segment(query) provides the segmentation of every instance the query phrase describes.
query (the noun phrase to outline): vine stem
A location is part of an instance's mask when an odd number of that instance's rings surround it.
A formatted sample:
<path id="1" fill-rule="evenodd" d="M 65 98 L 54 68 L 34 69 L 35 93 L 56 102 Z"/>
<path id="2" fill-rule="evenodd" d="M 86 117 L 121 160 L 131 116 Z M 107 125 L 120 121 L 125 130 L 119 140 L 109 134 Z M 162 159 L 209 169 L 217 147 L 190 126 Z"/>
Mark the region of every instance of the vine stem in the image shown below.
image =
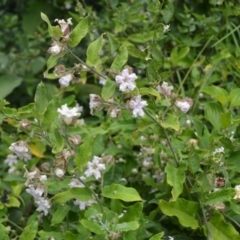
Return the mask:
<path id="1" fill-rule="evenodd" d="M 66 52 L 68 53 L 78 61 L 89 69 L 93 72 L 105 79 L 107 79 L 107 77 L 93 68 L 94 67 L 89 66 L 88 64 L 83 61 L 78 57 L 68 48 L 66 48 Z"/>
<path id="2" fill-rule="evenodd" d="M 144 112 L 156 123 L 162 128 L 166 137 L 168 145 L 174 157 L 176 165 L 177 166 L 179 165 L 179 161 L 176 155 L 170 140 L 169 136 L 167 132 L 155 118 L 150 114 L 148 110 L 144 109 Z M 204 211 L 203 204 L 199 197 L 197 195 L 197 200 L 200 206 L 204 221 L 205 224 L 207 229 L 209 239 L 211 239 L 211 232 L 208 225 L 206 216 Z M 163 122 L 168 111 L 171 106 L 170 104 L 164 112 L 162 116 L 162 120 Z M 193 187 L 193 185 L 189 177 L 186 173 L 186 178 L 191 188 Z"/>
<path id="3" fill-rule="evenodd" d="M 84 182 L 79 178 L 78 180 L 88 189 L 89 189 L 96 200 L 100 207 L 102 214 L 104 213 L 103 207 L 101 202 L 98 196 L 97 197 L 97 193 L 96 195 L 95 192 Z"/>

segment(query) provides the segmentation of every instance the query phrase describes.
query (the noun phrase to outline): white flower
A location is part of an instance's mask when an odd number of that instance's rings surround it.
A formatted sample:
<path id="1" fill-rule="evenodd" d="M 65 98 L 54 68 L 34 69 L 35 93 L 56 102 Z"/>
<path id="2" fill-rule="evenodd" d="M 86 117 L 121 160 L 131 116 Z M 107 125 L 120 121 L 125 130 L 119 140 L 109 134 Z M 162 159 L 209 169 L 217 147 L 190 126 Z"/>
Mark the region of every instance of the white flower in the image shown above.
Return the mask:
<path id="1" fill-rule="evenodd" d="M 8 173 L 14 173 L 16 171 L 16 167 L 14 166 L 12 166 L 8 169 Z"/>
<path id="2" fill-rule="evenodd" d="M 101 171 L 105 170 L 105 164 L 101 163 L 100 164 L 101 159 L 100 157 L 94 156 L 93 160 L 91 161 L 93 162 L 88 162 L 88 167 L 86 171 L 83 173 L 88 177 L 93 176 L 97 179 L 99 179 L 101 176 Z"/>
<path id="3" fill-rule="evenodd" d="M 101 97 L 95 94 L 90 94 L 90 100 L 89 104 L 90 110 L 91 115 L 93 115 L 94 108 L 95 109 L 100 109 L 102 105 L 102 101 Z"/>
<path id="4" fill-rule="evenodd" d="M 44 189 L 42 187 L 38 187 L 35 189 L 33 185 L 28 185 L 30 186 L 26 189 L 26 193 L 27 192 L 31 195 L 32 195 L 35 200 L 37 200 L 41 197 L 44 192 Z"/>
<path id="5" fill-rule="evenodd" d="M 9 167 L 11 167 L 15 164 L 17 163 L 17 156 L 12 154 L 9 154 L 5 160 L 4 162 L 7 164 L 8 164 Z"/>
<path id="6" fill-rule="evenodd" d="M 152 158 L 150 157 L 148 157 L 144 159 L 143 162 L 143 166 L 147 168 L 151 168 L 153 165 Z"/>
<path id="7" fill-rule="evenodd" d="M 48 53 L 50 53 L 54 55 L 58 55 L 63 49 L 63 47 L 57 42 L 53 42 L 52 46 L 48 49 Z"/>
<path id="8" fill-rule="evenodd" d="M 119 86 L 119 90 L 123 92 L 127 90 L 133 91 L 134 90 L 136 86 L 134 81 L 138 78 L 137 77 L 135 73 L 131 73 L 130 74 L 129 69 L 125 68 L 120 74 L 115 77 L 116 82 Z"/>
<path id="9" fill-rule="evenodd" d="M 171 91 L 173 90 L 173 86 L 168 86 L 168 83 L 167 82 L 163 82 L 161 86 L 157 86 L 156 88 L 162 95 L 167 96 L 171 96 Z"/>
<path id="10" fill-rule="evenodd" d="M 99 84 L 104 85 L 106 84 L 107 80 L 106 78 L 100 77 L 99 82 Z"/>
<path id="11" fill-rule="evenodd" d="M 68 74 L 64 76 L 62 76 L 59 80 L 59 84 L 60 82 L 61 87 L 68 87 L 70 83 L 70 82 L 73 78 L 72 74 Z"/>
<path id="12" fill-rule="evenodd" d="M 213 153 L 212 154 L 213 156 L 217 154 L 218 153 L 224 153 L 224 149 L 225 151 L 224 147 L 220 147 L 220 148 L 215 149 Z"/>
<path id="13" fill-rule="evenodd" d="M 78 179 L 74 178 L 70 180 L 72 181 L 68 184 L 70 188 L 84 188 L 85 187 Z M 79 178 L 82 180 L 84 180 L 87 179 L 83 176 Z"/>
<path id="14" fill-rule="evenodd" d="M 29 152 L 29 147 L 26 142 L 25 142 L 21 140 L 15 143 L 12 143 L 10 147 L 9 148 L 12 152 L 16 154 L 18 158 L 23 159 L 25 161 L 30 160 L 31 158 L 31 154 Z"/>
<path id="15" fill-rule="evenodd" d="M 80 210 L 84 210 L 86 207 L 90 206 L 94 203 L 96 202 L 94 200 L 90 200 L 86 202 L 78 201 L 80 200 L 75 200 L 74 203 L 74 205 L 78 205 L 80 209 Z"/>
<path id="16" fill-rule="evenodd" d="M 235 187 L 236 193 L 234 197 L 235 200 L 240 200 L 240 185 L 236 185 Z"/>
<path id="17" fill-rule="evenodd" d="M 174 238 L 170 236 L 169 235 L 169 240 L 174 240 Z"/>
<path id="18" fill-rule="evenodd" d="M 62 119 L 62 121 L 68 125 L 70 125 L 74 120 L 75 119 L 81 115 L 80 111 L 79 113 L 79 109 L 78 107 L 68 108 L 67 104 L 65 104 L 60 107 L 62 108 L 58 108 L 57 113 L 58 111 L 60 119 Z"/>
<path id="19" fill-rule="evenodd" d="M 170 25 L 164 25 L 163 28 L 164 28 L 163 31 L 164 33 L 170 30 Z"/>
<path id="20" fill-rule="evenodd" d="M 70 30 L 69 25 L 72 25 L 72 18 L 68 18 L 70 19 L 67 19 L 67 23 L 64 19 L 60 20 L 62 19 L 55 19 L 55 22 L 58 22 L 59 26 L 60 24 L 61 32 L 65 35 L 66 35 L 70 33 Z"/>
<path id="21" fill-rule="evenodd" d="M 41 197 L 37 199 L 36 198 L 35 202 L 38 206 L 38 208 L 36 210 L 40 212 L 44 212 L 45 217 L 48 213 L 48 209 L 52 206 L 50 205 L 48 200 L 42 197 Z"/>
<path id="22" fill-rule="evenodd" d="M 130 100 L 129 105 L 130 109 L 132 109 L 132 113 L 134 117 L 141 116 L 141 117 L 145 115 L 144 114 L 143 108 L 148 105 L 146 101 L 142 101 L 141 99 L 141 95 L 138 95 L 138 96 Z"/>
<path id="23" fill-rule="evenodd" d="M 116 108 L 112 108 L 114 109 L 111 109 L 110 113 L 110 117 L 115 118 L 117 118 L 119 114 L 121 111 L 121 109 Z"/>
<path id="24" fill-rule="evenodd" d="M 54 171 L 54 173 L 57 177 L 62 178 L 60 177 L 64 176 L 65 172 L 60 168 L 56 168 Z"/>
<path id="25" fill-rule="evenodd" d="M 47 176 L 45 175 L 41 175 L 39 179 L 41 182 L 47 180 Z"/>
<path id="26" fill-rule="evenodd" d="M 176 100 L 175 104 L 177 108 L 179 108 L 183 113 L 187 113 L 191 107 L 193 103 L 191 99 L 187 98 L 188 99 L 180 100 Z"/>

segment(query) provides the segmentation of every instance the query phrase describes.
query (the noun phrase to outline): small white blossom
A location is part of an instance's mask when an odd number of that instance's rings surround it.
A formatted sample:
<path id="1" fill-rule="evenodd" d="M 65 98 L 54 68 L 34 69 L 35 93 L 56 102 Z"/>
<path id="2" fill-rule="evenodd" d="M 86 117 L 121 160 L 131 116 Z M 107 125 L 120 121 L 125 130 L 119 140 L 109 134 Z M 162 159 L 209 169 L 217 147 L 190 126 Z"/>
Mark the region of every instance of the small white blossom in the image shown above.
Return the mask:
<path id="1" fill-rule="evenodd" d="M 68 74 L 64 76 L 62 76 L 59 80 L 59 84 L 60 82 L 61 87 L 68 87 L 70 83 L 70 82 L 73 78 L 72 74 Z"/>
<path id="2" fill-rule="evenodd" d="M 60 168 L 56 168 L 54 171 L 54 173 L 56 176 L 60 178 L 64 176 L 65 172 Z"/>
<path id="3" fill-rule="evenodd" d="M 174 240 L 174 238 L 170 236 L 169 235 L 169 240 Z"/>
<path id="4" fill-rule="evenodd" d="M 9 148 L 12 152 L 16 154 L 18 158 L 23 159 L 25 161 L 27 161 L 31 159 L 31 155 L 29 149 L 29 147 L 26 142 L 25 142 L 21 140 L 15 143 L 12 143 L 10 147 Z"/>
<path id="5" fill-rule="evenodd" d="M 48 209 L 52 206 L 50 205 L 48 200 L 42 197 L 41 197 L 37 199 L 36 198 L 35 202 L 38 206 L 38 208 L 36 210 L 39 212 L 44 212 L 45 217 L 48 213 Z"/>
<path id="6" fill-rule="evenodd" d="M 114 109 L 111 109 L 110 113 L 110 117 L 115 118 L 117 118 L 118 117 L 120 112 L 121 112 L 121 109 L 116 108 L 112 108 Z"/>
<path id="7" fill-rule="evenodd" d="M 100 77 L 99 82 L 99 84 L 104 85 L 106 84 L 107 80 L 106 78 Z"/>
<path id="8" fill-rule="evenodd" d="M 240 185 L 236 185 L 235 187 L 236 193 L 234 197 L 235 200 L 240 200 Z"/>
<path id="9" fill-rule="evenodd" d="M 16 171 L 16 167 L 14 166 L 12 166 L 8 169 L 8 173 L 14 173 Z"/>
<path id="10" fill-rule="evenodd" d="M 47 179 L 47 176 L 45 175 L 41 175 L 39 179 L 41 182 L 44 181 L 48 180 Z"/>
<path id="11" fill-rule="evenodd" d="M 65 124 L 70 125 L 74 120 L 75 119 L 81 115 L 81 114 L 78 107 L 68 108 L 67 104 L 65 104 L 60 107 L 62 108 L 58 108 L 57 112 L 59 113 L 59 116 Z"/>
<path id="12" fill-rule="evenodd" d="M 170 30 L 170 25 L 164 25 L 163 28 L 164 28 L 163 31 L 164 33 Z"/>
<path id="13" fill-rule="evenodd" d="M 35 200 L 37 200 L 41 197 L 44 192 L 44 189 L 42 187 L 38 187 L 35 189 L 33 185 L 29 185 L 27 189 L 26 188 L 26 192 L 27 192 L 31 195 L 32 195 Z"/>
<path id="14" fill-rule="evenodd" d="M 52 46 L 48 49 L 48 53 L 50 53 L 54 55 L 57 55 L 62 52 L 63 49 L 62 45 L 61 45 L 57 42 L 53 42 Z"/>
<path id="15" fill-rule="evenodd" d="M 138 95 L 138 96 L 134 98 L 129 101 L 129 106 L 131 110 L 132 108 L 132 113 L 134 117 L 141 116 L 141 117 L 145 115 L 144 114 L 143 108 L 147 106 L 148 105 L 146 101 L 142 100 L 144 101 L 141 100 L 141 95 Z"/>
<path id="16" fill-rule="evenodd" d="M 85 187 L 78 179 L 74 178 L 70 180 L 72 181 L 68 184 L 70 188 L 84 188 Z M 83 176 L 79 178 L 82 180 L 84 180 L 87 179 Z"/>
<path id="17" fill-rule="evenodd" d="M 101 171 L 105 170 L 105 164 L 101 163 L 101 158 L 96 156 L 95 155 L 92 161 L 93 162 L 88 162 L 87 169 L 84 173 L 87 177 L 93 176 L 98 180 L 100 177 L 101 179 Z"/>
<path id="18" fill-rule="evenodd" d="M 91 115 L 93 115 L 93 111 L 96 109 L 100 109 L 102 106 L 102 101 L 101 97 L 95 94 L 90 94 L 90 100 L 89 104 L 90 110 Z"/>
<path id="19" fill-rule="evenodd" d="M 11 167 L 15 164 L 17 163 L 17 156 L 12 154 L 9 154 L 5 160 L 4 162 L 7 164 L 8 164 L 9 167 Z"/>
<path id="20" fill-rule="evenodd" d="M 191 107 L 193 103 L 191 99 L 185 99 L 181 100 L 176 100 L 175 104 L 177 108 L 179 108 L 183 113 L 187 113 Z"/>
<path id="21" fill-rule="evenodd" d="M 224 153 L 224 149 L 225 151 L 224 147 L 220 147 L 220 148 L 215 149 L 213 153 L 212 154 L 213 156 L 217 154 L 218 153 Z"/>
<path id="22" fill-rule="evenodd" d="M 157 86 L 156 88 L 162 95 L 167 96 L 171 96 L 171 91 L 173 90 L 173 86 L 168 86 L 168 83 L 167 82 L 163 82 L 161 86 Z"/>
<path id="23" fill-rule="evenodd" d="M 131 73 L 130 74 L 129 69 L 125 68 L 119 75 L 116 75 L 115 79 L 117 84 L 119 85 L 119 90 L 123 92 L 128 90 L 132 91 L 134 90 L 136 86 L 134 81 L 138 78 L 137 77 L 135 73 Z"/>
<path id="24" fill-rule="evenodd" d="M 78 205 L 80 209 L 81 210 L 85 210 L 86 207 L 90 206 L 94 203 L 96 202 L 94 200 L 90 200 L 86 202 L 78 201 L 80 200 L 75 200 L 74 203 L 74 205 Z"/>

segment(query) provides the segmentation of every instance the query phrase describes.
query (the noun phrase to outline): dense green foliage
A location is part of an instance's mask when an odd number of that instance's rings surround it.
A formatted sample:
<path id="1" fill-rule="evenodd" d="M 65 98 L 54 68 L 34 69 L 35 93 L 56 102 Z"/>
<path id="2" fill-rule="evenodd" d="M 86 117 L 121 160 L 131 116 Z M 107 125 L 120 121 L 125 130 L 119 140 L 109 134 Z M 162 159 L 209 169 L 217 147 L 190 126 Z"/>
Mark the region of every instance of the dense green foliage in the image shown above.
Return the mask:
<path id="1" fill-rule="evenodd" d="M 215 0 L 181 1 L 171 0 L 161 1 L 155 0 L 107 1 L 49 1 L 38 0 L 34 1 L 1 1 L 0 6 L 0 37 L 0 120 L 1 124 L 0 179 L 0 238 L 5 239 L 73 240 L 92 239 L 156 240 L 161 239 L 205 239 L 234 240 L 240 239 L 240 180 L 239 176 L 240 166 L 239 128 L 240 118 L 240 67 L 239 27 L 240 5 L 233 1 Z"/>

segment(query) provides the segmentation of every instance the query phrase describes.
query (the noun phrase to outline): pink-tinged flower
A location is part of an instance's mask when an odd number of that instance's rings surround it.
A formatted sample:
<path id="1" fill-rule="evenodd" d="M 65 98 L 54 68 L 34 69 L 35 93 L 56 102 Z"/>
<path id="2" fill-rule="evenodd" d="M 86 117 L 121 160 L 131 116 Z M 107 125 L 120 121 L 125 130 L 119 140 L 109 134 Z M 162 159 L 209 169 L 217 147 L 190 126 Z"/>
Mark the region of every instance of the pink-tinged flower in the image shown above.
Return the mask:
<path id="1" fill-rule="evenodd" d="M 101 159 L 102 160 L 100 157 L 94 156 L 93 160 L 91 161 L 93 162 L 88 162 L 87 169 L 84 173 L 87 177 L 93 176 L 98 180 L 100 177 L 101 179 L 101 171 L 105 170 L 105 164 L 101 163 Z"/>
<path id="2" fill-rule="evenodd" d="M 72 18 L 68 18 L 70 19 L 67 19 L 67 23 L 64 19 L 60 20 L 62 19 L 55 19 L 55 22 L 59 22 L 58 23 L 60 26 L 62 34 L 65 36 L 70 34 L 70 29 L 69 25 L 72 25 Z"/>
<path id="3" fill-rule="evenodd" d="M 75 200 L 74 203 L 74 205 L 78 205 L 80 209 L 81 210 L 85 210 L 86 208 L 86 207 L 90 206 L 94 203 L 96 202 L 94 200 L 90 200 L 86 202 L 78 201 L 80 200 Z"/>
<path id="4" fill-rule="evenodd" d="M 59 82 L 62 88 L 63 87 L 68 87 L 70 83 L 73 78 L 72 73 L 71 75 L 70 73 L 66 75 L 61 77 L 59 80 Z"/>
<path id="5" fill-rule="evenodd" d="M 59 43 L 55 41 L 52 43 L 52 45 L 48 50 L 47 52 L 54 55 L 57 55 L 63 51 L 63 46 Z"/>
<path id="6" fill-rule="evenodd" d="M 173 86 L 168 86 L 168 83 L 167 82 L 163 82 L 161 86 L 157 86 L 156 88 L 162 95 L 167 96 L 171 96 L 171 91 L 173 90 Z"/>
<path id="7" fill-rule="evenodd" d="M 184 99 L 181 100 L 177 99 L 175 103 L 176 107 L 182 111 L 183 113 L 187 113 L 193 104 L 193 103 L 192 99 L 188 98 Z"/>
<path id="8" fill-rule="evenodd" d="M 71 182 L 68 184 L 70 188 L 84 188 L 85 187 L 78 179 L 74 178 L 72 178 Z M 82 180 L 84 180 L 87 179 L 83 176 L 79 178 Z"/>
<path id="9" fill-rule="evenodd" d="M 12 152 L 16 154 L 18 158 L 23 159 L 25 161 L 27 161 L 31 159 L 31 155 L 30 152 L 29 147 L 26 142 L 25 142 L 21 140 L 15 143 L 12 143 L 10 147 L 9 148 Z"/>
<path id="10" fill-rule="evenodd" d="M 67 104 L 65 104 L 60 107 L 62 108 L 58 108 L 57 113 L 58 111 L 60 119 L 66 124 L 69 125 L 75 121 L 81 114 L 78 107 L 68 108 Z"/>
<path id="11" fill-rule="evenodd" d="M 123 92 L 127 91 L 128 90 L 133 91 L 135 89 L 136 85 L 135 86 L 135 81 L 137 78 L 136 74 L 135 73 L 131 73 L 130 74 L 129 69 L 125 68 L 119 75 L 116 75 L 115 79 L 117 84 L 119 85 L 119 90 Z"/>
<path id="12" fill-rule="evenodd" d="M 100 110 L 102 107 L 102 101 L 101 97 L 95 94 L 90 94 L 90 101 L 89 103 L 90 111 L 91 114 L 92 116 L 95 109 L 97 110 Z"/>
<path id="13" fill-rule="evenodd" d="M 146 101 L 144 99 L 142 102 L 141 97 L 141 95 L 137 95 L 139 96 L 132 98 L 129 102 L 129 106 L 132 111 L 132 113 L 134 117 L 141 116 L 141 117 L 145 115 L 144 114 L 143 108 L 147 106 L 148 105 Z"/>
<path id="14" fill-rule="evenodd" d="M 9 154 L 5 160 L 4 162 L 7 164 L 8 164 L 9 167 L 11 167 L 17 163 L 17 156 L 12 154 Z"/>

